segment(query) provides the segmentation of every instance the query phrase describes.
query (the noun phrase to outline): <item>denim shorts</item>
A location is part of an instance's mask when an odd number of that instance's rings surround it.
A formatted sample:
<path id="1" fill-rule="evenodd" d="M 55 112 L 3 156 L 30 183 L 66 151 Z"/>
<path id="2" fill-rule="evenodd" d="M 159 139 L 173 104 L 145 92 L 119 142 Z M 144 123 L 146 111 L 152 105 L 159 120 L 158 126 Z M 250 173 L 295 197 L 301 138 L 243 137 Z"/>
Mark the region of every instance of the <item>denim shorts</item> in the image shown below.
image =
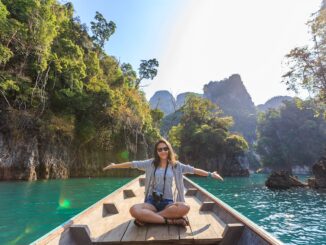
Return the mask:
<path id="1" fill-rule="evenodd" d="M 157 210 L 157 211 L 161 211 L 162 210 L 169 204 L 173 203 L 173 200 L 171 199 L 163 199 L 159 202 L 158 203 L 154 202 L 153 197 L 150 195 L 146 198 L 145 203 L 148 203 L 154 205 Z"/>

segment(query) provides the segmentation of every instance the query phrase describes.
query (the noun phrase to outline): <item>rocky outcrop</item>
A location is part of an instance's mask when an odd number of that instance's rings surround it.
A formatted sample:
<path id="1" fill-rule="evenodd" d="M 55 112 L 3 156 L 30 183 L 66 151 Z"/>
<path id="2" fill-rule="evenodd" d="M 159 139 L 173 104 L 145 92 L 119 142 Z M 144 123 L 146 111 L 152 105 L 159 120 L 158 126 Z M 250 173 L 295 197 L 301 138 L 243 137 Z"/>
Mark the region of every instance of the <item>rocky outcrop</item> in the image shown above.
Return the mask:
<path id="1" fill-rule="evenodd" d="M 283 105 L 285 101 L 293 101 L 293 98 L 289 96 L 275 96 L 267 101 L 263 104 L 257 105 L 257 110 L 260 112 L 265 112 L 269 109 L 276 109 Z"/>
<path id="2" fill-rule="evenodd" d="M 313 165 L 312 170 L 315 177 L 314 180 L 310 180 L 310 186 L 316 188 L 326 188 L 326 158 L 324 155 L 318 162 Z"/>
<path id="3" fill-rule="evenodd" d="M 151 108 L 157 108 L 163 111 L 166 116 L 178 109 L 185 103 L 185 99 L 187 95 L 192 94 L 208 99 L 219 106 L 226 116 L 232 116 L 234 120 L 234 126 L 229 130 L 233 131 L 240 132 L 251 145 L 255 139 L 256 121 L 256 108 L 239 75 L 235 74 L 221 81 L 212 81 L 203 86 L 204 94 L 200 94 L 189 92 L 182 93 L 177 96 L 177 101 L 175 102 L 173 96 L 167 91 L 157 91 L 150 101 Z M 165 133 L 169 130 L 171 125 L 175 125 L 170 123 L 171 120 L 167 120 L 162 123 L 162 127 L 161 131 Z M 171 109 L 174 102 L 175 104 L 175 108 Z M 173 116 L 173 118 L 181 118 L 177 117 Z M 170 101 L 174 101 L 171 104 Z M 175 119 L 176 124 L 178 123 Z"/>
<path id="4" fill-rule="evenodd" d="M 40 122 L 31 115 L 20 111 L 16 112 L 0 113 L 0 180 L 27 180 L 29 181 L 41 179 L 63 179 L 73 177 L 87 177 L 112 176 L 134 176 L 141 173 L 135 169 L 119 169 L 103 172 L 102 169 L 108 162 L 120 162 L 127 159 L 121 159 L 126 152 L 121 152 L 116 149 L 109 151 L 99 150 L 95 147 L 89 146 L 81 146 L 71 138 L 58 132 L 54 132 L 42 131 Z M 144 159 L 148 156 L 139 147 L 137 156 L 129 156 L 137 159 Z M 138 138 L 139 144 L 142 144 L 141 137 Z"/>
<path id="5" fill-rule="evenodd" d="M 70 156 L 61 141 L 59 144 L 49 144 L 49 142 L 44 142 L 35 135 L 33 136 L 29 134 L 25 135 L 21 134 L 19 139 L 11 138 L 11 134 L 5 134 L 0 131 L 0 180 L 30 180 L 45 179 L 68 178 L 69 174 L 67 163 L 71 162 Z"/>
<path id="6" fill-rule="evenodd" d="M 164 116 L 167 116 L 173 113 L 179 109 L 184 105 L 186 98 L 189 95 L 193 95 L 201 97 L 203 97 L 203 94 L 201 94 L 190 92 L 185 92 L 178 95 L 176 100 L 170 92 L 165 90 L 160 90 L 162 91 L 158 91 L 151 97 L 149 102 L 152 109 L 159 109 L 164 112 Z"/>
<path id="7" fill-rule="evenodd" d="M 307 186 L 307 184 L 302 182 L 295 177 L 291 175 L 288 171 L 280 171 L 276 172 L 272 172 L 272 173 L 268 178 L 265 183 L 266 186 L 271 189 L 288 189 L 291 187 L 303 187 Z"/>
<path id="8" fill-rule="evenodd" d="M 238 155 L 240 156 L 235 156 L 233 157 L 224 164 L 223 163 L 222 172 L 224 176 L 234 176 L 245 177 L 249 177 L 250 173 L 249 172 L 249 163 L 248 159 L 246 155 Z"/>
<path id="9" fill-rule="evenodd" d="M 164 116 L 168 115 L 176 111 L 176 103 L 175 99 L 172 94 L 169 91 L 163 90 L 159 91 L 158 91 L 151 97 L 149 102 L 152 109 L 158 109 L 164 112 Z"/>
<path id="10" fill-rule="evenodd" d="M 249 177 L 250 173 L 248 168 L 244 168 L 236 159 L 232 159 L 234 160 L 229 163 L 225 164 L 224 164 L 221 171 L 222 175 L 225 176 L 236 177 L 234 176 L 243 177 Z"/>
<path id="11" fill-rule="evenodd" d="M 214 103 L 218 105 L 223 111 L 225 115 L 233 117 L 234 121 L 234 126 L 229 130 L 233 131 L 240 132 L 251 145 L 256 137 L 255 131 L 256 127 L 256 109 L 254 104 L 241 79 L 240 75 L 234 74 L 228 78 L 221 81 L 212 81 L 205 85 L 204 86 L 204 97 L 210 100 Z"/>
<path id="12" fill-rule="evenodd" d="M 246 156 L 228 156 L 224 154 L 219 154 L 219 155 L 213 158 L 206 158 L 204 157 L 196 161 L 195 161 L 191 159 L 183 159 L 185 158 L 180 159 L 182 163 L 183 162 L 188 163 L 196 167 L 207 170 L 208 171 L 216 171 L 224 177 L 248 177 L 250 173 L 249 174 L 249 170 L 246 165 L 248 160 L 247 160 Z"/>
<path id="13" fill-rule="evenodd" d="M 239 75 L 235 74 L 221 81 L 212 81 L 203 86 L 204 94 L 193 93 L 191 92 L 186 92 L 178 95 L 176 103 L 171 94 L 167 91 L 158 91 L 151 97 L 150 102 L 151 108 L 157 108 L 163 111 L 166 116 L 178 109 L 185 103 L 185 99 L 187 95 L 192 94 L 208 99 L 219 106 L 226 116 L 232 116 L 234 119 L 234 125 L 231 129 L 231 131 L 240 132 L 250 144 L 255 140 L 256 121 L 256 108 Z M 169 128 L 170 120 L 167 121 L 167 127 L 163 122 L 164 132 L 166 132 Z"/>
<path id="14" fill-rule="evenodd" d="M 41 179 L 64 179 L 74 177 L 87 177 L 112 176 L 134 176 L 141 173 L 134 169 L 120 169 L 103 172 L 102 169 L 110 160 L 115 158 L 112 153 L 97 151 L 93 149 L 77 149 L 66 141 L 57 139 L 53 142 L 43 139 L 38 136 L 34 136 L 30 138 L 26 137 L 17 140 L 10 138 L 10 136 L 0 132 L 0 180 L 25 180 L 29 181 Z"/>

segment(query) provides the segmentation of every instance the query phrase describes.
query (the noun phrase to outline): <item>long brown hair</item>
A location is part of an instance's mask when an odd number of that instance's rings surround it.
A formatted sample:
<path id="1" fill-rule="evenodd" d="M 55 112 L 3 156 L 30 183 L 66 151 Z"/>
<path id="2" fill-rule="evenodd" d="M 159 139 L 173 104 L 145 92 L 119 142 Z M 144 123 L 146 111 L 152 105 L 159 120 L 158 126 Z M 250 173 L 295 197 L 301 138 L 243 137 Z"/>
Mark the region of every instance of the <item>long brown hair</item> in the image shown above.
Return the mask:
<path id="1" fill-rule="evenodd" d="M 171 145 L 166 139 L 162 138 L 155 143 L 154 150 L 154 160 L 153 162 L 155 167 L 158 167 L 160 163 L 160 158 L 157 152 L 157 146 L 161 143 L 162 143 L 166 144 L 169 149 L 168 154 L 168 161 L 173 165 L 171 166 L 175 166 L 176 162 L 176 155 Z"/>

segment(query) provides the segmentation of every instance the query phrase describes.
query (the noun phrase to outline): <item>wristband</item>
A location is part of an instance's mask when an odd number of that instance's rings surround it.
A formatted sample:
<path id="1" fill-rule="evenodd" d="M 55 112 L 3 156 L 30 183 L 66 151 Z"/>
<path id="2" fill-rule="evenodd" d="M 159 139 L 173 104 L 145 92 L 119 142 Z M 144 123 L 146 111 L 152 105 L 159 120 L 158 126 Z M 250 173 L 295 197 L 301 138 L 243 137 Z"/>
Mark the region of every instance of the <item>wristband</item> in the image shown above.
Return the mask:
<path id="1" fill-rule="evenodd" d="M 211 178 L 212 177 L 212 173 L 210 172 L 208 172 L 208 176 L 206 176 Z"/>

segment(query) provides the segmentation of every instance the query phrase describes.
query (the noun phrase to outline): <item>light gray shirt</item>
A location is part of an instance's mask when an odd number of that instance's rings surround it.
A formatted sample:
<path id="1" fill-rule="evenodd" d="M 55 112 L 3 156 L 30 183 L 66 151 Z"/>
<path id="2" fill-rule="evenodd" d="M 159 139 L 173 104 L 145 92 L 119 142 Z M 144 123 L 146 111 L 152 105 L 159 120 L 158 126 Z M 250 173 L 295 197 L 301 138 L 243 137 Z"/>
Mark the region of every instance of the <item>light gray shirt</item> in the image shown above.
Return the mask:
<path id="1" fill-rule="evenodd" d="M 154 179 L 154 173 L 153 175 L 154 170 L 152 170 L 151 176 L 152 176 L 151 179 L 150 184 L 147 180 L 146 182 L 148 182 L 147 191 L 148 195 L 151 195 L 153 188 L 160 192 L 163 192 L 164 176 L 164 174 L 165 168 L 157 168 L 155 176 L 155 182 Z M 175 176 L 182 177 L 182 176 L 173 174 L 173 170 L 171 164 L 169 164 L 168 167 L 166 175 L 165 188 L 164 194 L 163 198 L 172 199 L 173 199 L 173 192 L 172 188 L 174 179 L 173 177 Z M 154 169 L 152 165 L 153 159 L 146 159 L 148 160 L 136 161 L 132 161 L 132 166 L 133 168 L 137 168 L 144 171 L 150 168 Z M 194 174 L 194 167 L 190 165 L 186 165 L 180 162 L 176 162 L 179 164 L 179 168 L 182 172 L 179 174 L 184 174 L 188 173 L 190 174 Z M 146 173 L 146 178 L 150 178 L 147 174 Z M 177 182 L 183 182 L 182 178 L 181 180 Z M 182 190 L 183 192 L 183 187 Z"/>
<path id="2" fill-rule="evenodd" d="M 149 193 L 151 194 L 153 190 L 163 193 L 164 181 L 164 176 L 165 168 L 158 167 L 155 174 L 155 178 L 152 183 L 149 187 Z M 168 168 L 166 174 L 165 185 L 163 198 L 169 199 L 173 199 L 172 187 L 173 185 L 173 173 L 171 165 L 169 163 Z"/>

